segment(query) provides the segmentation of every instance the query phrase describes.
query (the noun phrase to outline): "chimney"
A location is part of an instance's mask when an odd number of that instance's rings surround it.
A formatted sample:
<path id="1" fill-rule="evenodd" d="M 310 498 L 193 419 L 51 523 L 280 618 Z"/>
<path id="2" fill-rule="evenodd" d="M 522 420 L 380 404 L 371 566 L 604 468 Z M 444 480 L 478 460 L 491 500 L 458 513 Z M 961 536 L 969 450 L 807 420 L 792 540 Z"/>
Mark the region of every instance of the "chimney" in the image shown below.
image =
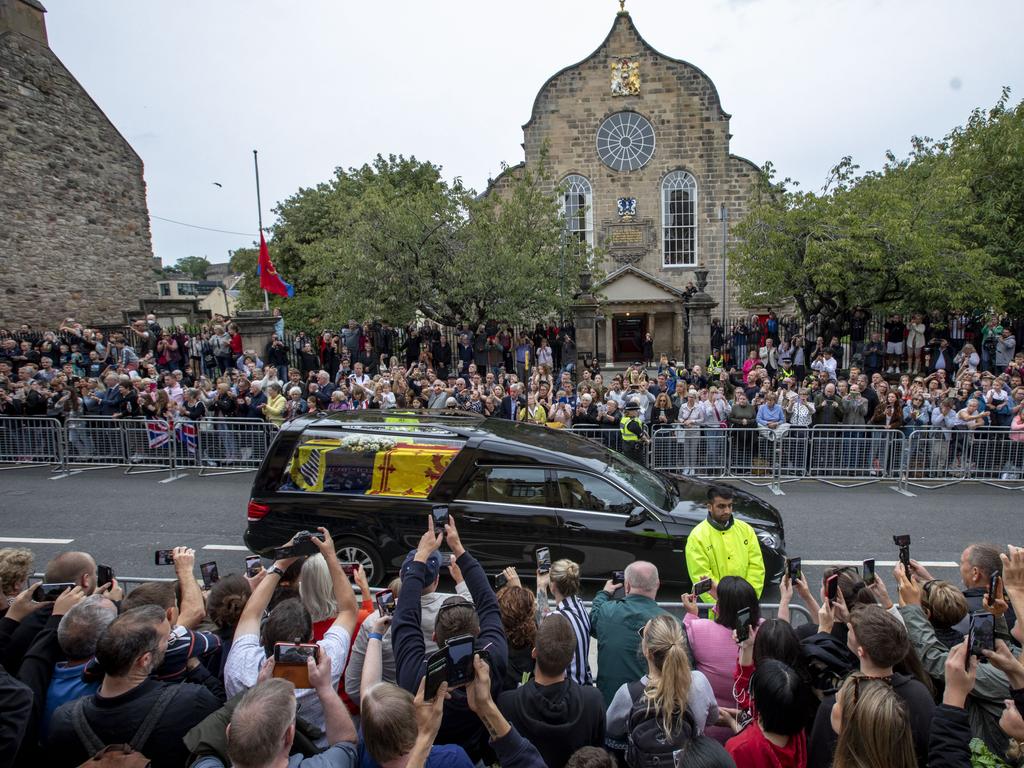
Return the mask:
<path id="1" fill-rule="evenodd" d="M 48 45 L 44 15 L 47 11 L 39 0 L 0 0 L 0 36 L 10 32 L 20 33 L 44 45 Z"/>

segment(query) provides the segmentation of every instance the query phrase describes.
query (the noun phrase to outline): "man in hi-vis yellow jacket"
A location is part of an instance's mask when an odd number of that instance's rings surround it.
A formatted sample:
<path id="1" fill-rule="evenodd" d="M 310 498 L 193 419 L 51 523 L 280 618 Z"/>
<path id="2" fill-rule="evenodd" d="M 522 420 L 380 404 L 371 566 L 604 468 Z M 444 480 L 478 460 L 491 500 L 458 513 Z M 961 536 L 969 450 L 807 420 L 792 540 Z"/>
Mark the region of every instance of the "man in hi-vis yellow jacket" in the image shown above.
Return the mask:
<path id="1" fill-rule="evenodd" d="M 717 585 L 724 576 L 738 576 L 750 583 L 760 598 L 764 586 L 765 570 L 759 541 L 753 528 L 746 523 L 735 518 L 733 512 L 734 491 L 726 486 L 712 486 L 708 491 L 708 518 L 696 526 L 688 537 L 685 550 L 687 567 L 691 581 L 695 583 L 703 577 L 711 577 Z M 715 602 L 714 597 L 708 592 L 700 596 L 704 602 Z"/>

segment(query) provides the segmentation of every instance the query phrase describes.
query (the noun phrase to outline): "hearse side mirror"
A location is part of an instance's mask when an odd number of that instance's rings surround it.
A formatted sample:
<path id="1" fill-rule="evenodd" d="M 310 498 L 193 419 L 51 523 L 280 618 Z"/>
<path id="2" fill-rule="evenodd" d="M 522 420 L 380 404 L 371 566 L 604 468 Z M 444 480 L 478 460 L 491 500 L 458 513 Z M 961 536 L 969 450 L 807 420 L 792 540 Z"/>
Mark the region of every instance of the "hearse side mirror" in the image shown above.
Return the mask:
<path id="1" fill-rule="evenodd" d="M 625 523 L 626 527 L 633 527 L 641 524 L 648 519 L 648 513 L 646 509 L 640 506 L 636 506 L 631 511 Z"/>

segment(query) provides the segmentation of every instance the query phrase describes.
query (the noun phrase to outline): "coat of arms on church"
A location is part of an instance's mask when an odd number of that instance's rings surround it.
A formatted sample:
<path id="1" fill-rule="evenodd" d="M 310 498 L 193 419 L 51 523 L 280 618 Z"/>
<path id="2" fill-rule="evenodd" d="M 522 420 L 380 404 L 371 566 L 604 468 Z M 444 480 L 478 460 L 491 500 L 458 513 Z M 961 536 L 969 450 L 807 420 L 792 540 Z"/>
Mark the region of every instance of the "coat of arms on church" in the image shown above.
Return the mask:
<path id="1" fill-rule="evenodd" d="M 610 64 L 611 76 L 611 92 L 613 96 L 634 96 L 640 94 L 640 75 L 639 62 L 631 57 L 611 58 Z"/>
<path id="2" fill-rule="evenodd" d="M 637 202 L 635 198 L 629 197 L 623 197 L 617 199 L 617 212 L 620 220 L 627 221 L 631 221 L 635 217 L 637 210 Z"/>

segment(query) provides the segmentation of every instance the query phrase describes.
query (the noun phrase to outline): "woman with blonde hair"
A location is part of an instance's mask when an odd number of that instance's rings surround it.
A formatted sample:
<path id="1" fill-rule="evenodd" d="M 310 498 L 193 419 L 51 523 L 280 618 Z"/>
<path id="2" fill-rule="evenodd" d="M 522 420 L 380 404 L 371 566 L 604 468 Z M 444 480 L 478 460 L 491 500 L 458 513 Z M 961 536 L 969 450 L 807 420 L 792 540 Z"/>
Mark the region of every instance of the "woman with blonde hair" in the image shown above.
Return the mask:
<path id="1" fill-rule="evenodd" d="M 579 564 L 567 559 L 562 559 L 553 563 L 548 574 L 537 574 L 537 601 L 541 614 L 548 615 L 548 591 L 554 599 L 556 604 L 555 611 L 563 615 L 570 622 L 576 636 L 576 648 L 573 660 L 566 672 L 568 677 L 581 685 L 592 685 L 593 680 L 589 664 L 591 624 L 588 611 L 580 598 L 581 583 Z"/>
<path id="2" fill-rule="evenodd" d="M 0 552 L 0 585 L 3 600 L 0 604 L 0 616 L 6 611 L 11 601 L 28 586 L 28 580 L 32 571 L 34 556 L 31 550 L 18 548 L 2 548 Z"/>
<path id="3" fill-rule="evenodd" d="M 640 631 L 642 652 L 647 662 L 648 673 L 637 682 L 624 684 L 616 693 L 607 711 L 607 738 L 613 745 L 625 748 L 627 765 L 632 768 L 652 765 L 662 759 L 671 764 L 673 751 L 682 748 L 719 720 L 719 710 L 711 685 L 701 672 L 691 671 L 685 635 L 678 621 L 668 613 L 651 618 Z"/>
<path id="4" fill-rule="evenodd" d="M 848 677 L 839 690 L 831 715 L 832 727 L 839 736 L 832 768 L 916 768 L 918 762 L 916 758 L 908 711 L 904 700 L 895 692 L 889 679 L 868 677 L 860 673 L 854 673 Z"/>

